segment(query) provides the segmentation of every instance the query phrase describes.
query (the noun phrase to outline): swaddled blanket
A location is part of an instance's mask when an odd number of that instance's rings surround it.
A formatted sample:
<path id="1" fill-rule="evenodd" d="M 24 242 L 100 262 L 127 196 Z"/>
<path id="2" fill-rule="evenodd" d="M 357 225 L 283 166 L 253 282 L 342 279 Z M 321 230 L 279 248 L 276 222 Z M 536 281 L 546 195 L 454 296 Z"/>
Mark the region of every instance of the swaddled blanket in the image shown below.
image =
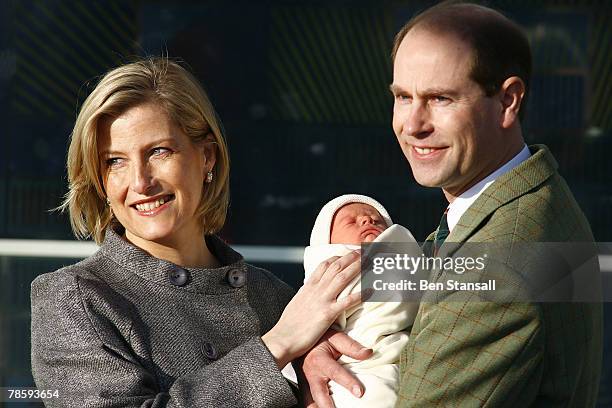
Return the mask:
<path id="1" fill-rule="evenodd" d="M 341 386 L 332 382 L 330 386 L 336 407 L 373 407 L 378 408 L 395 406 L 399 377 L 399 355 L 408 342 L 408 329 L 413 323 L 418 307 L 416 302 L 399 302 L 395 301 L 375 302 L 366 301 L 342 313 L 332 327 L 346 333 L 361 344 L 374 350 L 374 354 L 363 362 L 344 356 L 338 361 L 356 375 L 365 387 L 365 393 L 361 398 L 357 398 Z M 306 247 L 304 256 L 305 280 L 311 275 L 320 263 L 333 256 L 341 256 L 361 247 L 355 245 L 329 244 L 329 233 L 334 213 L 342 206 L 354 202 L 369 204 L 376 208 L 390 226 L 372 242 L 386 242 L 417 243 L 411 233 L 401 225 L 393 224 L 384 207 L 370 197 L 355 195 L 338 197 L 326 205 L 317 218 L 311 239 L 311 245 Z M 338 297 L 340 298 L 361 290 L 361 277 L 357 276 Z"/>

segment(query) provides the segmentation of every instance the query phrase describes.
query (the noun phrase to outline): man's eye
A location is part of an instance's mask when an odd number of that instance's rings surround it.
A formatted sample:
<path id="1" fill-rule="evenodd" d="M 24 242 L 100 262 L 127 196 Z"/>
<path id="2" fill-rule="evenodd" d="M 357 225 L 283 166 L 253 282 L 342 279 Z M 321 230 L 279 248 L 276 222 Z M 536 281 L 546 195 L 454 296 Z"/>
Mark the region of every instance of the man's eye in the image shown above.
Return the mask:
<path id="1" fill-rule="evenodd" d="M 170 151 L 170 150 L 166 148 L 162 147 L 156 147 L 151 150 L 151 155 L 154 156 L 163 156 L 171 152 Z"/>
<path id="2" fill-rule="evenodd" d="M 444 96 L 438 95 L 431 98 L 434 103 L 440 104 L 444 104 L 447 103 L 451 101 L 450 98 Z"/>
<path id="3" fill-rule="evenodd" d="M 395 97 L 397 101 L 406 103 L 411 101 L 411 98 L 407 95 L 401 94 L 397 94 Z"/>

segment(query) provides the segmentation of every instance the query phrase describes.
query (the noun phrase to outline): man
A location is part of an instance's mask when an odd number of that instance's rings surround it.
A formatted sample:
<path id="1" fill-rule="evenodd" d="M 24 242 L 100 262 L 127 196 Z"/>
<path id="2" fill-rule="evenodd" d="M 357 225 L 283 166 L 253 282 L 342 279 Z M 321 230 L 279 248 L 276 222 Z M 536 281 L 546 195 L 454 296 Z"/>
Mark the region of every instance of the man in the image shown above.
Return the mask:
<path id="1" fill-rule="evenodd" d="M 527 147 L 523 140 L 520 124 L 531 68 L 531 55 L 527 39 L 516 24 L 494 10 L 473 4 L 442 3 L 427 10 L 409 21 L 397 35 L 393 50 L 394 59 L 392 92 L 394 97 L 393 129 L 418 183 L 424 186 L 441 188 L 449 204 L 438 229 L 427 240 L 435 250 L 443 250 L 443 240 L 456 243 L 493 242 L 510 247 L 522 242 L 594 242 L 590 228 L 567 186 L 556 170 L 557 164 L 547 148 L 541 145 Z M 504 303 L 477 299 L 459 292 L 446 291 L 433 302 L 422 302 L 401 361 L 401 379 L 397 406 L 555 406 L 588 407 L 596 404 L 602 357 L 602 311 L 600 303 L 548 303 L 526 302 Z M 303 369 L 318 407 L 331 406 L 325 383 L 331 378 L 359 396 L 364 389 L 333 360 L 342 353 L 357 358 L 367 358 L 368 352 L 341 335 L 330 331 L 324 340 L 304 358 Z M 521 279 L 520 261 L 516 255 L 503 265 L 508 278 Z M 436 281 L 444 278 L 443 274 L 429 278 Z"/>

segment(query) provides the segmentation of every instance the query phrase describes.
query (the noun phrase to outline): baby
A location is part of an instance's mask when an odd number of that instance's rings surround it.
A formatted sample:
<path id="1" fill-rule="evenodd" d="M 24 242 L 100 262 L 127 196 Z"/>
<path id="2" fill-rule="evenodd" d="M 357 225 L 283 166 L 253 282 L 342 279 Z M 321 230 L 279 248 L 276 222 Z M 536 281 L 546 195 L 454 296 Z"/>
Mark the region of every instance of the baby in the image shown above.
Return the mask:
<path id="1" fill-rule="evenodd" d="M 346 311 L 339 316 L 332 328 L 346 332 L 349 336 L 365 346 L 373 349 L 374 353 L 370 358 L 360 361 L 344 356 L 338 360 L 361 381 L 365 388 L 365 393 L 361 398 L 357 398 L 341 386 L 333 382 L 329 383 L 336 408 L 349 407 L 353 408 L 364 407 L 394 407 L 397 397 L 399 378 L 399 357 L 408 340 L 407 328 L 412 325 L 418 308 L 416 303 L 388 301 L 389 302 L 365 302 Z M 316 220 L 311 234 L 310 245 L 305 249 L 304 264 L 306 279 L 311 275 L 320 263 L 333 256 L 341 256 L 359 248 L 362 242 L 407 242 L 416 244 L 414 237 L 407 229 L 397 224 L 393 224 L 389 214 L 379 202 L 367 196 L 350 194 L 338 197 L 327 203 L 321 210 Z M 361 290 L 359 276 L 338 296 L 340 298 Z"/>

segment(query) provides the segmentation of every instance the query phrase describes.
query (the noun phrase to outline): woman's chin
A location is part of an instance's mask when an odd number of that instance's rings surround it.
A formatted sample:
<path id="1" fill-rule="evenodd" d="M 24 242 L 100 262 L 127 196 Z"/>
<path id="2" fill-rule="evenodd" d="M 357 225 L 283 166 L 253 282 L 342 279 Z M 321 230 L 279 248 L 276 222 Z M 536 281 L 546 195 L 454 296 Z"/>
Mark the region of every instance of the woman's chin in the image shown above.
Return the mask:
<path id="1" fill-rule="evenodd" d="M 161 244 L 168 243 L 173 241 L 176 234 L 173 233 L 172 229 L 168 228 L 161 228 L 160 227 L 156 228 L 138 229 L 132 230 L 126 228 L 126 238 L 138 246 L 142 245 L 146 245 L 146 243 L 154 243 Z"/>

